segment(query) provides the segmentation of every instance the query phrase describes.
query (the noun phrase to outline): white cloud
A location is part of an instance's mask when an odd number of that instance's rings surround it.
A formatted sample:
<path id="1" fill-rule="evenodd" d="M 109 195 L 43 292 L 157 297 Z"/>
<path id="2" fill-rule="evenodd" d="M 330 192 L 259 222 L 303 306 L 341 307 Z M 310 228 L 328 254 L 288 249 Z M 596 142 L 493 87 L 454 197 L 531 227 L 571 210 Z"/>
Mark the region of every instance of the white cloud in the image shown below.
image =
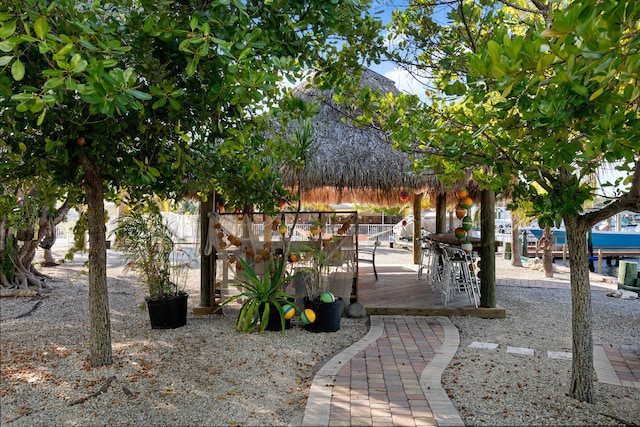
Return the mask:
<path id="1" fill-rule="evenodd" d="M 384 73 L 384 76 L 394 81 L 397 88 L 401 91 L 409 94 L 416 95 L 424 102 L 428 102 L 425 92 L 425 85 L 405 70 L 397 67 Z"/>

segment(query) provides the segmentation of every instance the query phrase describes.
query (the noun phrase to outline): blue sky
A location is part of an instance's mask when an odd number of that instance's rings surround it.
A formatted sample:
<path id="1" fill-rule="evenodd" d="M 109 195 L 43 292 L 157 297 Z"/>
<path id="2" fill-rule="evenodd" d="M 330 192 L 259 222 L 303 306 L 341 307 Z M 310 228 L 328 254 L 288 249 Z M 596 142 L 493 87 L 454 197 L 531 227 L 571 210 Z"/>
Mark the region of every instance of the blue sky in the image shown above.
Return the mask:
<path id="1" fill-rule="evenodd" d="M 403 6 L 400 1 L 388 0 L 373 0 L 370 9 L 370 13 L 376 18 L 381 20 L 384 26 L 392 22 L 392 11 L 395 9 L 400 9 L 406 7 L 406 2 Z M 382 74 L 389 72 L 395 68 L 393 64 L 387 62 L 378 65 L 374 63 L 371 68 Z M 395 3 L 395 5 L 389 5 L 389 3 Z"/>
<path id="2" fill-rule="evenodd" d="M 412 94 L 418 95 L 424 101 L 426 101 L 425 88 L 423 84 L 416 80 L 403 70 L 398 68 L 393 64 L 389 62 L 384 62 L 380 64 L 371 64 L 369 68 L 394 81 L 397 88 L 402 91 Z M 396 9 L 405 9 L 408 5 L 408 0 L 373 0 L 370 9 L 370 13 L 382 21 L 384 25 L 389 24 L 392 19 L 392 11 Z M 436 12 L 436 16 L 442 15 L 442 21 L 445 21 L 446 6 Z"/>

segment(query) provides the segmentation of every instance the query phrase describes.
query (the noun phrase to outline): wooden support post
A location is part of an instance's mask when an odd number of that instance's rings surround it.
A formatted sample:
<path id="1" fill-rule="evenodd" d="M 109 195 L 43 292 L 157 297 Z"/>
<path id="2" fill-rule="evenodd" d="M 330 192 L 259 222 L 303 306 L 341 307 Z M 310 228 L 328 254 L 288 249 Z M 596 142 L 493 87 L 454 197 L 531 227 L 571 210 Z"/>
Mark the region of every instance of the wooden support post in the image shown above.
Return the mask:
<path id="1" fill-rule="evenodd" d="M 602 248 L 599 248 L 598 251 L 598 261 L 597 266 L 598 264 L 598 268 L 597 270 L 598 274 L 603 274 L 603 264 L 602 266 L 603 258 L 603 252 Z"/>
<path id="2" fill-rule="evenodd" d="M 201 259 L 200 290 L 200 304 L 193 309 L 194 315 L 205 315 L 212 314 L 216 308 L 214 303 L 215 285 L 212 288 L 212 266 L 215 271 L 215 251 L 209 255 L 205 255 L 204 251 L 206 247 L 209 228 L 209 213 L 214 212 L 214 195 L 211 191 L 206 201 L 202 201 L 200 205 L 200 255 Z M 214 279 L 215 281 L 215 274 L 213 274 Z"/>
<path id="3" fill-rule="evenodd" d="M 436 196 L 436 228 L 435 233 L 442 234 L 446 233 L 447 224 L 446 223 L 447 219 L 446 212 L 446 193 L 441 193 Z"/>
<path id="4" fill-rule="evenodd" d="M 488 190 L 482 190 L 481 195 L 481 249 L 480 253 L 481 261 L 480 277 L 481 283 L 481 291 L 480 306 L 484 308 L 496 308 L 496 279 L 495 274 L 496 270 L 495 261 L 495 251 L 496 247 L 495 238 L 495 192 Z"/>
<path id="5" fill-rule="evenodd" d="M 422 233 L 422 221 L 421 206 L 422 194 L 414 194 L 412 202 L 413 202 L 414 227 L 413 234 L 414 238 L 413 247 L 413 258 L 414 264 L 420 264 L 420 259 L 421 245 L 419 239 Z"/>
<path id="6" fill-rule="evenodd" d="M 618 268 L 618 288 L 632 287 L 636 287 L 636 282 L 638 275 L 638 264 L 634 262 L 620 261 Z"/>

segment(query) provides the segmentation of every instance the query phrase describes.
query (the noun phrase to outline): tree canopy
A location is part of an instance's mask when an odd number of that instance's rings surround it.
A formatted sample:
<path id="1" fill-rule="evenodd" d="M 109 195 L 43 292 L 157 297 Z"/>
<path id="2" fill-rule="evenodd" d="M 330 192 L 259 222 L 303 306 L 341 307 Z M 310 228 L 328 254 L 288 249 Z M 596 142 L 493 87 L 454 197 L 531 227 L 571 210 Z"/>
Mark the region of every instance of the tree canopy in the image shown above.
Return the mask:
<path id="1" fill-rule="evenodd" d="M 630 0 L 543 2 L 538 1 L 494 2 L 459 0 L 451 7 L 446 18 L 434 12 L 444 6 L 436 1 L 411 1 L 406 11 L 396 11 L 389 36 L 399 41 L 390 56 L 398 64 L 428 79 L 429 103 L 419 103 L 416 97 L 406 96 L 381 101 L 388 110 L 388 125 L 402 149 L 413 152 L 420 167 L 439 172 L 439 179 L 454 179 L 465 170 L 471 170 L 480 187 L 500 192 L 512 188 L 514 197 L 530 200 L 540 224 L 566 224 L 569 248 L 573 303 L 573 368 L 571 395 L 578 399 L 593 402 L 591 312 L 586 235 L 591 226 L 623 210 L 640 211 L 640 24 L 640 4 Z M 590 179 L 607 162 L 624 173 L 627 186 L 601 209 L 588 212 L 584 205 L 596 195 Z"/>
<path id="2" fill-rule="evenodd" d="M 91 361 L 93 365 L 111 364 L 110 333 L 105 266 L 106 259 L 103 211 L 105 198 L 126 196 L 130 201 L 151 194 L 177 197 L 211 187 L 234 187 L 242 175 L 244 188 L 251 188 L 254 196 L 249 202 L 273 206 L 280 189 L 265 185 L 269 178 L 268 158 L 273 155 L 275 142 L 265 136 L 266 111 L 279 106 L 278 114 L 284 118 L 293 104 L 287 102 L 281 80 L 297 80 L 307 68 L 321 68 L 328 77 L 343 78 L 345 70 L 358 66 L 365 53 L 375 52 L 380 24 L 365 13 L 368 1 L 350 0 L 338 2 L 277 0 L 269 1 L 213 0 L 78 2 L 74 1 L 10 0 L 0 5 L 0 99 L 2 180 L 43 178 L 62 189 L 82 188 L 84 196 L 78 200 L 88 205 L 90 249 L 89 261 L 91 336 Z"/>

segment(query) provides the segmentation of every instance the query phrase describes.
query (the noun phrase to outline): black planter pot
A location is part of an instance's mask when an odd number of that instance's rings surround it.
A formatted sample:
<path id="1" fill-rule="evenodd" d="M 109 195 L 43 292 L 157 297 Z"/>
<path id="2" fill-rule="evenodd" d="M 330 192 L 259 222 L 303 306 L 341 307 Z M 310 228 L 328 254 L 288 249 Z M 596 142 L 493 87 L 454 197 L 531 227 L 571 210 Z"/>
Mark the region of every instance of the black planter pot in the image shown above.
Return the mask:
<path id="1" fill-rule="evenodd" d="M 276 308 L 272 306 L 269 313 L 269 317 L 267 327 L 266 325 L 265 330 L 272 331 L 282 331 L 282 327 L 280 315 Z M 291 323 L 290 319 L 285 319 L 285 329 L 291 329 Z M 264 311 L 263 306 L 261 306 L 259 311 L 260 319 Z"/>
<path id="2" fill-rule="evenodd" d="M 316 313 L 316 318 L 314 322 L 310 324 L 305 324 L 305 329 L 314 332 L 334 332 L 339 330 L 340 326 L 342 311 L 342 307 L 343 303 L 342 298 L 338 297 L 335 302 L 329 303 L 318 301 L 311 301 L 307 298 L 304 299 L 304 309 L 310 308 Z"/>
<path id="3" fill-rule="evenodd" d="M 172 296 L 167 298 L 157 299 L 147 299 L 147 305 L 152 329 L 174 329 L 180 327 L 185 326 L 187 321 L 187 303 L 188 295 L 187 293 L 176 296 Z"/>

